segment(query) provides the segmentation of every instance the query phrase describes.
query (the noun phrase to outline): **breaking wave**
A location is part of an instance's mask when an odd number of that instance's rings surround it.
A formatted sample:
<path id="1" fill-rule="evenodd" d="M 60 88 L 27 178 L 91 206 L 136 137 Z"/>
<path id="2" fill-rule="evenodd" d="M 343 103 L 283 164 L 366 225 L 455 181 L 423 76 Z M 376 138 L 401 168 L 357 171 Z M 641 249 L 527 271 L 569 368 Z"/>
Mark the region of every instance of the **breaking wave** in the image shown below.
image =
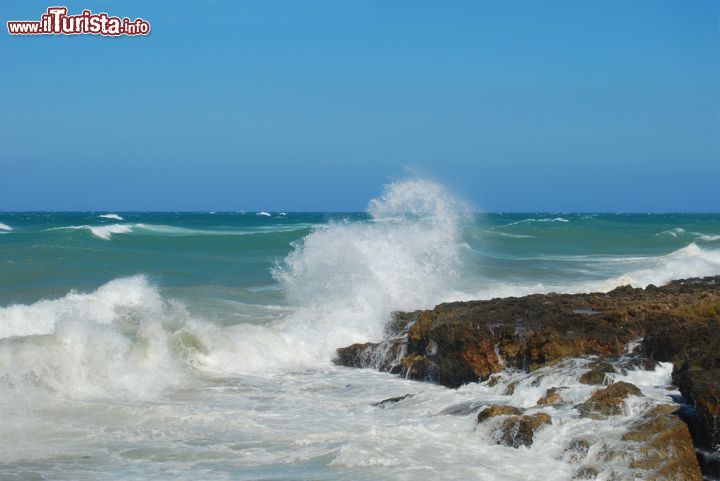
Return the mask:
<path id="1" fill-rule="evenodd" d="M 71 292 L 62 298 L 0 308 L 0 386 L 37 384 L 72 397 L 101 396 L 149 396 L 200 372 L 209 375 L 219 375 L 298 370 L 328 366 L 337 347 L 380 337 L 392 310 L 431 307 L 445 296 L 461 268 L 459 249 L 460 226 L 463 206 L 439 185 L 424 181 L 405 181 L 388 186 L 383 196 L 371 202 L 368 210 L 374 222 L 337 222 L 317 228 L 303 239 L 273 273 L 293 307 L 292 313 L 267 325 L 239 324 L 223 327 L 192 317 L 180 303 L 166 298 L 144 276 L 116 279 L 89 293 Z M 79 226 L 69 228 L 90 229 L 92 234 L 105 239 L 134 226 L 111 225 L 99 227 Z"/>
<path id="2" fill-rule="evenodd" d="M 124 220 L 120 215 L 112 213 L 107 213 L 109 214 L 104 214 L 98 215 L 99 218 L 103 218 L 117 220 L 121 221 Z"/>

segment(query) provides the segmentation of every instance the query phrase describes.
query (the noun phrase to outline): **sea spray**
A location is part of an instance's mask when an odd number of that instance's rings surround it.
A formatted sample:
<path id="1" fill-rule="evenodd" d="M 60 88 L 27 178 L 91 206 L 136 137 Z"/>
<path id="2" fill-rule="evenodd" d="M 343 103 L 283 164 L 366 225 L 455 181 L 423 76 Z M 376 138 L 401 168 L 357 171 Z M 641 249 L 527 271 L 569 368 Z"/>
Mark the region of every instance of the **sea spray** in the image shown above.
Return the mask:
<path id="1" fill-rule="evenodd" d="M 189 321 L 188 315 L 183 308 L 163 299 L 157 290 L 142 276 L 113 280 L 91 293 L 71 293 L 59 299 L 40 301 L 31 305 L 13 305 L 0 309 L 0 389 L 6 388 L 44 388 L 70 398 L 101 397 L 152 397 L 169 386 L 179 384 L 184 377 L 179 359 L 173 352 L 172 332 Z"/>

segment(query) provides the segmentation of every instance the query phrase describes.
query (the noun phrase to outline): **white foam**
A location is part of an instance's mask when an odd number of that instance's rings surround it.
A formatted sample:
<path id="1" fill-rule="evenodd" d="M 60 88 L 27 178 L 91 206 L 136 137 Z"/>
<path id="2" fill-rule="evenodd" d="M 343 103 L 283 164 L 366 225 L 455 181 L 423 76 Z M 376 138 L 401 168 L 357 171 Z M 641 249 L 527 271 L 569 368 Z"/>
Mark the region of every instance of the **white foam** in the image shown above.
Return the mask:
<path id="1" fill-rule="evenodd" d="M 551 222 L 555 222 L 566 223 L 570 222 L 569 220 L 561 217 L 555 218 L 530 218 L 505 224 L 505 227 L 510 226 L 526 223 L 538 222 L 542 223 Z"/>
<path id="2" fill-rule="evenodd" d="M 493 281 L 487 282 L 479 289 L 468 286 L 462 290 L 455 290 L 444 299 L 446 301 L 480 299 L 488 299 L 500 297 L 523 296 L 533 294 L 554 292 L 567 293 L 607 292 L 617 287 L 627 285 L 644 288 L 651 284 L 660 286 L 677 279 L 720 275 L 720 250 L 702 248 L 693 243 L 664 255 L 643 257 L 603 257 L 593 258 L 557 256 L 543 259 L 599 261 L 614 269 L 625 267 L 626 271 L 620 271 L 618 275 L 598 280 L 576 282 L 567 284 L 535 283 L 510 283 Z"/>
<path id="3" fill-rule="evenodd" d="M 99 218 L 103 218 L 117 220 L 121 221 L 124 220 L 120 215 L 112 213 L 107 213 L 109 214 L 104 214 L 98 215 Z"/>
<path id="4" fill-rule="evenodd" d="M 271 214 L 267 212 L 263 211 L 256 213 L 257 216 L 262 216 L 271 217 Z"/>
<path id="5" fill-rule="evenodd" d="M 658 236 L 669 236 L 677 238 L 679 236 L 685 233 L 685 229 L 681 228 L 677 227 L 679 228 L 675 228 L 663 231 L 655 235 Z"/>
<path id="6" fill-rule="evenodd" d="M 17 389 L 42 387 L 69 397 L 93 397 L 122 396 L 145 397 L 154 395 L 171 385 L 176 385 L 185 378 L 179 356 L 173 353 L 177 327 L 186 325 L 191 321 L 182 307 L 164 300 L 156 289 L 142 276 L 113 280 L 90 293 L 72 292 L 59 299 L 40 301 L 30 305 L 12 305 L 0 309 L 0 388 L 11 386 Z"/>
<path id="7" fill-rule="evenodd" d="M 105 225 L 95 225 L 97 226 L 88 225 L 66 226 L 47 229 L 48 231 L 57 230 L 89 230 L 94 236 L 104 240 L 110 240 L 113 234 L 126 234 L 132 232 L 134 226 L 129 224 L 109 224 Z"/>
<path id="8" fill-rule="evenodd" d="M 700 234 L 697 238 L 696 240 L 706 242 L 713 242 L 719 240 L 720 240 L 720 235 Z"/>
<path id="9" fill-rule="evenodd" d="M 13 229 L 13 228 L 6 224 L 2 223 L 0 223 L 0 231 L 12 231 Z"/>

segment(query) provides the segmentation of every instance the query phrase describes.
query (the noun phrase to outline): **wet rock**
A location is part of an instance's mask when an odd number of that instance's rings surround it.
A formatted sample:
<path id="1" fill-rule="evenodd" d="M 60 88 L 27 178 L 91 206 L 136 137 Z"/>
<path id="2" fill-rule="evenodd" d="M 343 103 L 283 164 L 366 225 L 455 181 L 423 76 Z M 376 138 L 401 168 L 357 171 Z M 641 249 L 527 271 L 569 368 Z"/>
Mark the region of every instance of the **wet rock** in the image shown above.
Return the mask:
<path id="1" fill-rule="evenodd" d="M 598 441 L 596 439 L 592 439 L 588 437 L 581 437 L 570 440 L 570 442 L 563 452 L 563 460 L 573 464 L 578 464 L 584 460 L 592 446 Z"/>
<path id="2" fill-rule="evenodd" d="M 513 382 L 507 385 L 505 391 L 504 390 L 504 395 L 511 396 L 513 395 L 518 384 L 518 381 L 513 381 Z"/>
<path id="3" fill-rule="evenodd" d="M 339 349 L 336 362 L 341 365 L 356 367 L 372 367 L 418 380 L 438 382 L 448 387 L 458 387 L 465 383 L 483 381 L 504 369 L 531 371 L 567 358 L 592 355 L 607 358 L 625 358 L 628 343 L 643 338 L 639 351 L 634 351 L 628 366 L 618 365 L 620 372 L 640 367 L 650 369 L 654 361 L 668 361 L 674 363 L 673 382 L 697 412 L 690 424 L 697 447 L 715 453 L 720 446 L 720 276 L 673 281 L 661 287 L 649 286 L 645 289 L 622 286 L 607 293 L 530 295 L 524 297 L 440 304 L 431 310 L 395 314 L 383 342 L 358 344 Z M 623 399 L 591 400 L 583 404 L 584 414 L 596 416 L 621 412 Z M 589 382 L 599 382 L 600 368 L 587 376 Z M 706 473 L 720 478 L 718 464 Z M 508 394 L 514 391 L 510 384 Z"/>
<path id="4" fill-rule="evenodd" d="M 478 413 L 477 422 L 481 423 L 493 417 L 508 415 L 519 415 L 523 412 L 520 409 L 512 406 L 502 405 L 491 405 Z"/>
<path id="5" fill-rule="evenodd" d="M 558 388 L 550 388 L 546 390 L 545 395 L 538 400 L 536 405 L 552 405 L 560 403 L 563 401 Z"/>
<path id="6" fill-rule="evenodd" d="M 576 470 L 575 474 L 572 479 L 575 480 L 595 480 L 600 473 L 598 469 L 594 467 L 590 466 L 581 466 Z"/>
<path id="7" fill-rule="evenodd" d="M 578 409 L 583 417 L 601 418 L 609 416 L 623 414 L 623 409 L 624 399 L 631 395 L 639 396 L 643 396 L 639 388 L 632 384 L 620 381 L 596 392 L 585 402 L 579 405 Z"/>
<path id="8" fill-rule="evenodd" d="M 500 428 L 500 436 L 497 443 L 516 448 L 522 446 L 528 446 L 532 445 L 535 432 L 541 427 L 545 425 L 551 424 L 551 417 L 545 413 L 539 413 L 532 415 L 513 415 L 502 421 Z"/>
<path id="9" fill-rule="evenodd" d="M 505 368 L 515 368 L 530 371 L 566 358 L 589 355 L 617 357 L 622 355 L 629 342 L 642 336 L 656 320 L 672 314 L 679 318 L 699 316 L 713 312 L 711 308 L 703 310 L 681 310 L 682 306 L 696 304 L 711 292 L 720 297 L 720 277 L 674 282 L 662 287 L 642 290 L 626 286 L 607 293 L 530 295 L 525 297 L 441 304 L 430 310 L 395 314 L 390 329 L 400 345 L 390 350 L 378 343 L 358 344 L 338 350 L 337 364 L 358 367 L 376 367 L 381 370 L 395 369 L 398 373 L 412 379 L 433 381 L 451 387 L 484 380 Z M 377 357 L 401 356 L 402 362 L 380 362 Z M 585 313 L 589 308 L 594 312 L 591 316 Z"/>
<path id="10" fill-rule="evenodd" d="M 406 395 L 395 397 L 389 398 L 372 404 L 372 406 L 381 408 L 386 409 L 391 406 L 403 400 L 408 398 L 413 397 L 413 394 L 406 394 Z"/>
<path id="11" fill-rule="evenodd" d="M 442 410 L 440 414 L 461 416 L 470 414 L 475 412 L 486 403 L 482 401 L 469 401 L 450 406 Z"/>
<path id="12" fill-rule="evenodd" d="M 606 361 L 599 361 L 592 364 L 590 370 L 582 374 L 579 379 L 580 383 L 591 385 L 604 385 L 606 380 L 606 375 L 616 372 L 612 364 Z"/>
<path id="13" fill-rule="evenodd" d="M 695 408 L 696 414 L 692 421 L 692 429 L 696 436 L 699 447 L 712 451 L 720 450 L 720 295 L 709 293 L 694 303 L 684 303 L 675 308 L 672 315 L 657 317 L 649 328 L 642 344 L 645 354 L 659 361 L 669 361 L 674 363 L 673 383 L 678 386 L 684 398 Z M 716 464 L 707 474 L 720 478 L 720 465 Z"/>
<path id="14" fill-rule="evenodd" d="M 675 413 L 677 409 L 677 405 L 662 405 L 655 408 L 638 422 L 623 436 L 623 440 L 631 442 L 632 446 L 629 450 L 633 459 L 631 467 L 643 470 L 650 474 L 642 479 L 657 481 L 702 481 L 702 475 L 688 427 Z"/>

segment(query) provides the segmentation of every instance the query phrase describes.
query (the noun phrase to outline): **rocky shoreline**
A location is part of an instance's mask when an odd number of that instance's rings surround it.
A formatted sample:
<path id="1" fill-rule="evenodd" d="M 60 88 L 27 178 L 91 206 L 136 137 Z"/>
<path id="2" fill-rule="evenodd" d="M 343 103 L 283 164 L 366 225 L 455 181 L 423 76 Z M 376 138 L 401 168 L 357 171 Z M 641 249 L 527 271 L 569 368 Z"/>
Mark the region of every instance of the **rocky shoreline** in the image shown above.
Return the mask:
<path id="1" fill-rule="evenodd" d="M 633 466 L 653 474 L 646 479 L 667 480 L 701 479 L 699 466 L 710 479 L 720 476 L 718 453 L 720 446 L 720 276 L 673 281 L 662 287 L 651 286 L 641 289 L 623 286 L 606 293 L 570 294 L 541 294 L 522 297 L 440 304 L 431 310 L 396 313 L 387 328 L 386 338 L 376 343 L 357 344 L 338 349 L 336 363 L 350 367 L 373 368 L 421 381 L 435 382 L 453 388 L 472 382 L 494 383 L 507 369 L 531 373 L 573 358 L 592 358 L 578 382 L 599 386 L 590 398 L 576 407 L 581 416 L 606 417 L 620 414 L 626 396 L 638 396 L 638 388 L 628 383 L 609 384 L 607 374 L 631 369 L 652 369 L 657 362 L 673 362 L 672 379 L 684 398 L 679 410 L 677 404 L 657 407 L 637 420 L 626 436 L 631 446 L 642 446 L 633 457 Z M 532 443 L 532 433 L 551 421 L 541 413 L 527 415 L 508 406 L 497 406 L 479 412 L 479 424 L 500 415 L 498 443 L 516 447 Z M 547 392 L 537 405 L 553 404 L 563 398 L 558 389 Z M 587 471 L 586 478 L 593 479 L 592 471 Z"/>

